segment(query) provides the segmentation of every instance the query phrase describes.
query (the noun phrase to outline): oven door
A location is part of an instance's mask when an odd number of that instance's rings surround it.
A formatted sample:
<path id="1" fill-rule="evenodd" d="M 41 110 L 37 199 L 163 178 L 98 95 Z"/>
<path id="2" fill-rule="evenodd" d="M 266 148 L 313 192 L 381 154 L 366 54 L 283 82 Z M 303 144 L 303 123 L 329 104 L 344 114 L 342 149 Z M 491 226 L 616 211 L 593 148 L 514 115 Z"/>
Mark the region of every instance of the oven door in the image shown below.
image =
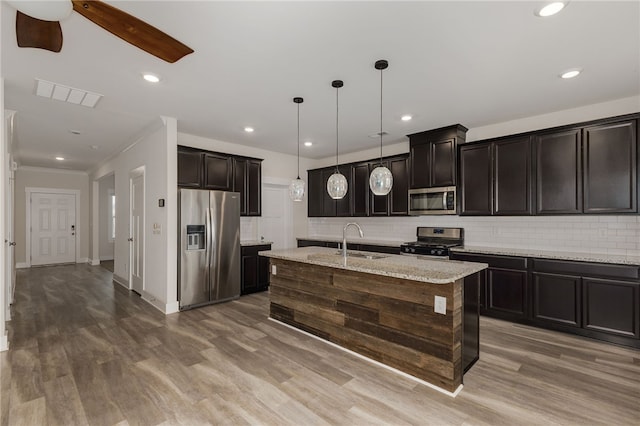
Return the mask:
<path id="1" fill-rule="evenodd" d="M 456 187 L 439 187 L 437 188 L 426 188 L 409 190 L 409 215 L 435 215 L 456 214 Z"/>

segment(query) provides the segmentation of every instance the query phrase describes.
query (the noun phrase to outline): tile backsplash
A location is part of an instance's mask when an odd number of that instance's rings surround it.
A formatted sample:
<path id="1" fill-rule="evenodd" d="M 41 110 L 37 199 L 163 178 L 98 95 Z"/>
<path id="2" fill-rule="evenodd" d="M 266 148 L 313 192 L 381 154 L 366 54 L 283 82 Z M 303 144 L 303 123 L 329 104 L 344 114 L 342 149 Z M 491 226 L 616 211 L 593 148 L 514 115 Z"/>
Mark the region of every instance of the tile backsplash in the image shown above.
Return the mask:
<path id="1" fill-rule="evenodd" d="M 465 244 L 469 246 L 480 246 L 597 253 L 616 255 L 640 256 L 640 215 L 601 216 L 591 215 L 569 216 L 483 217 L 455 216 L 442 216 L 339 218 L 308 218 L 308 236 L 331 237 L 342 237 L 343 226 L 348 222 L 356 222 L 361 225 L 366 239 L 396 242 L 412 241 L 416 239 L 416 226 L 463 227 L 465 232 Z M 348 234 L 350 238 L 356 237 L 351 229 Z"/>

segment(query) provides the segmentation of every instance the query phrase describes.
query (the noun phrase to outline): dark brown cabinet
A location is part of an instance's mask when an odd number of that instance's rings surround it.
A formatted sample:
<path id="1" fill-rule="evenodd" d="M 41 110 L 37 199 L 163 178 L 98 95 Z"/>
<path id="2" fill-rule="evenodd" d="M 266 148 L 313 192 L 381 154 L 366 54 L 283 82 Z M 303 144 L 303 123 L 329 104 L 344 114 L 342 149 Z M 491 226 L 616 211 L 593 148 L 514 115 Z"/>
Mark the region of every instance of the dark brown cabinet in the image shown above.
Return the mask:
<path id="1" fill-rule="evenodd" d="M 622 281 L 592 278 L 582 278 L 584 297 L 583 301 L 584 317 L 584 329 L 636 338 L 640 338 L 640 308 L 640 283 L 636 283 Z"/>
<path id="2" fill-rule="evenodd" d="M 637 211 L 637 148 L 636 121 L 632 120 L 586 127 L 583 132 L 583 164 L 584 170 L 583 185 L 584 213 L 625 213 Z"/>
<path id="3" fill-rule="evenodd" d="M 352 188 L 350 188 L 351 194 L 353 216 L 362 217 L 369 216 L 370 197 L 369 180 L 369 162 L 365 162 L 352 165 Z"/>
<path id="4" fill-rule="evenodd" d="M 536 213 L 541 214 L 561 213 L 570 214 L 582 213 L 582 187 L 581 183 L 582 167 L 580 155 L 581 147 L 581 129 L 571 129 L 558 132 L 539 135 L 535 139 L 536 167 Z"/>
<path id="5" fill-rule="evenodd" d="M 486 270 L 485 281 L 480 288 L 481 314 L 511 321 L 553 329 L 616 343 L 640 348 L 640 267 L 636 265 L 625 265 L 479 254 L 453 251 L 450 259 L 487 263 L 490 267 Z"/>
<path id="6" fill-rule="evenodd" d="M 269 265 L 268 258 L 259 255 L 259 252 L 272 249 L 270 244 L 263 244 L 254 246 L 241 246 L 241 294 L 243 295 L 267 290 L 269 285 Z"/>
<path id="7" fill-rule="evenodd" d="M 201 152 L 184 149 L 179 149 L 177 154 L 178 158 L 178 164 L 177 168 L 178 172 L 178 186 L 186 188 L 200 188 L 202 183 L 202 154 Z"/>
<path id="8" fill-rule="evenodd" d="M 408 190 L 409 168 L 409 158 L 405 155 L 400 156 L 383 159 L 382 165 L 391 171 L 393 178 L 393 185 L 389 194 L 382 196 L 378 196 L 369 191 L 370 197 L 370 216 L 395 216 L 408 215 Z M 381 164 L 380 161 L 373 161 L 369 163 L 370 172 Z"/>
<path id="9" fill-rule="evenodd" d="M 335 173 L 336 167 L 334 166 L 321 169 L 308 170 L 308 217 L 334 217 L 408 215 L 408 195 L 409 159 L 406 154 L 392 157 L 386 157 L 382 159 L 382 164 L 392 172 L 394 182 L 391 192 L 385 196 L 374 196 L 369 189 L 369 177 L 372 170 L 381 164 L 380 160 L 346 164 L 339 165 L 338 169 L 347 178 L 348 186 L 347 194 L 343 199 L 334 200 L 328 195 L 326 184 L 331 174 Z"/>
<path id="10" fill-rule="evenodd" d="M 493 214 L 498 215 L 529 215 L 533 213 L 531 179 L 532 169 L 530 137 L 525 136 L 501 140 L 493 143 L 493 173 L 494 181 Z"/>
<path id="11" fill-rule="evenodd" d="M 412 189 L 421 188 L 447 186 L 456 186 L 456 154 L 457 146 L 465 142 L 467 129 L 463 125 L 458 124 L 442 128 L 408 135 L 410 142 L 410 173 L 409 184 Z"/>
<path id="12" fill-rule="evenodd" d="M 527 318 L 529 312 L 528 259 L 519 257 L 452 252 L 450 258 L 456 260 L 486 263 L 490 266 L 486 271 L 485 279 L 481 281 L 480 296 L 481 313 L 503 319 L 512 320 L 522 320 Z"/>
<path id="13" fill-rule="evenodd" d="M 542 323 L 553 323 L 576 327 L 582 327 L 581 285 L 581 281 L 579 277 L 568 275 L 533 272 L 532 275 L 532 286 L 533 298 L 532 303 L 533 313 L 532 311 L 533 320 Z"/>
<path id="14" fill-rule="evenodd" d="M 178 146 L 178 187 L 240 192 L 241 198 L 241 216 L 261 216 L 261 164 L 262 160 L 258 159 L 205 151 L 194 148 Z"/>
<path id="15" fill-rule="evenodd" d="M 461 215 L 492 215 L 492 209 L 493 190 L 492 157 L 492 146 L 489 142 L 485 144 L 478 144 L 464 145 L 460 147 L 460 187 L 458 195 L 459 205 L 459 210 Z"/>
<path id="16" fill-rule="evenodd" d="M 204 189 L 230 191 L 233 189 L 232 174 L 233 166 L 232 159 L 229 155 L 225 155 L 210 153 L 205 153 L 203 157 L 204 163 Z"/>

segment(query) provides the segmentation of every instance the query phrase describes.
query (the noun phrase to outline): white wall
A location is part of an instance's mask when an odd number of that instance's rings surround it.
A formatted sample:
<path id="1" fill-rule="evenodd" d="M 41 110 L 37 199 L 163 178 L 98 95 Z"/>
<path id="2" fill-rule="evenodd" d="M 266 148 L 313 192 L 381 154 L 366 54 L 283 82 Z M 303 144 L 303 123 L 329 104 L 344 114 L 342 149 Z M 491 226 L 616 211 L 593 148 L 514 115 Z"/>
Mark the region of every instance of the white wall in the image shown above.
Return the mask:
<path id="1" fill-rule="evenodd" d="M 65 189 L 80 191 L 80 199 L 76 201 L 80 207 L 80 217 L 76 219 L 76 235 L 80 240 L 80 250 L 76 256 L 79 263 L 87 262 L 89 251 L 89 179 L 88 174 L 84 172 L 20 166 L 15 174 L 15 220 L 14 224 L 16 245 L 15 249 L 16 265 L 25 267 L 29 255 L 26 251 L 26 226 L 27 204 L 25 189 L 29 187 Z"/>
<path id="2" fill-rule="evenodd" d="M 98 167 L 91 175 L 93 182 L 109 174 L 115 174 L 116 208 L 116 237 L 114 255 L 114 278 L 129 284 L 130 263 L 129 250 L 130 184 L 129 179 L 131 171 L 141 168 L 145 169 L 144 254 L 144 284 L 142 297 L 165 313 L 178 312 L 177 291 L 177 267 L 176 263 L 177 221 L 177 125 L 175 119 L 164 117 L 148 127 L 142 136 L 120 154 Z M 154 224 L 158 224 L 161 230 L 159 234 L 152 233 Z M 158 199 L 165 199 L 165 207 L 158 207 Z"/>
<path id="3" fill-rule="evenodd" d="M 8 349 L 9 344 L 5 324 L 5 320 L 7 317 L 5 298 L 7 288 L 4 260 L 4 244 L 0 250 L 0 351 L 4 351 Z M 4 78 L 0 77 L 0 109 L 3 113 L 3 117 L 0 121 L 0 134 L 2 146 L 0 150 L 3 154 L 5 145 L 7 143 L 6 122 L 4 118 Z M 0 201 L 0 241 L 4 241 L 6 233 L 4 218 L 2 216 L 4 213 L 4 201 Z M 0 176 L 6 176 L 5 162 L 0 157 Z M 0 199 L 4 200 L 4 194 L 0 192 Z M 0 19 L 3 17 L 0 11 Z"/>
<path id="4" fill-rule="evenodd" d="M 111 219 L 110 208 L 110 191 L 115 191 L 115 175 L 110 175 L 99 180 L 99 186 L 99 260 L 113 260 L 114 254 L 114 242 L 109 240 L 109 223 Z"/>
<path id="5" fill-rule="evenodd" d="M 365 233 L 365 238 L 398 242 L 415 240 L 416 226 L 448 226 L 465 228 L 465 244 L 510 248 L 527 248 L 566 251 L 575 251 L 621 255 L 640 256 L 640 215 L 599 216 L 581 215 L 576 216 L 494 217 L 424 216 L 417 217 L 357 218 Z M 470 129 L 467 134 L 468 142 L 621 115 L 640 112 L 640 95 L 628 98 L 561 111 Z M 349 218 L 309 218 L 308 234 L 297 234 L 298 237 L 315 236 L 342 237 L 342 228 Z M 368 160 L 380 154 L 371 150 L 341 156 L 344 162 Z M 409 151 L 409 146 L 408 141 L 384 148 L 384 156 Z M 312 162 L 314 168 L 332 164 L 332 157 Z M 455 118 L 451 124 L 456 124 Z"/>
<path id="6" fill-rule="evenodd" d="M 178 144 L 212 151 L 263 159 L 262 166 L 262 181 L 289 181 L 297 177 L 297 156 L 279 153 L 275 152 L 192 135 L 184 133 L 178 133 Z M 292 202 L 293 218 L 293 235 L 307 235 L 307 197 L 301 202 Z M 241 240 L 259 240 L 260 218 L 244 217 L 241 220 Z M 300 177 L 307 182 L 306 170 L 311 168 L 311 160 L 300 157 Z M 293 239 L 290 246 L 295 246 Z"/>

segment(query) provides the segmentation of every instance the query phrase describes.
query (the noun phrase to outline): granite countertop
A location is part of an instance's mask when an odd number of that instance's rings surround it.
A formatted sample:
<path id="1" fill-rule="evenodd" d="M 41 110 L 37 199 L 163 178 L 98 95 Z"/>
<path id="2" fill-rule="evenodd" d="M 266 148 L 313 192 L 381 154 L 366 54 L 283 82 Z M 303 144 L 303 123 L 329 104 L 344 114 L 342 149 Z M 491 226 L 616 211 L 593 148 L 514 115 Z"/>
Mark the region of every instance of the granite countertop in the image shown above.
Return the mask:
<path id="1" fill-rule="evenodd" d="M 376 240 L 372 239 L 360 238 L 352 236 L 347 238 L 347 245 L 352 244 L 362 244 L 393 247 L 398 247 L 407 241 Z M 338 237 L 322 236 L 313 236 L 309 237 L 297 237 L 296 240 L 307 240 L 314 241 L 333 242 L 342 243 L 342 238 Z"/>
<path id="2" fill-rule="evenodd" d="M 640 256 L 611 255 L 607 254 L 577 252 L 561 251 L 554 251 L 531 249 L 501 248 L 500 247 L 468 246 L 458 247 L 451 248 L 451 251 L 457 252 L 499 255 L 523 257 L 528 257 L 563 260 L 579 261 L 601 263 L 620 264 L 640 266 Z"/>
<path id="3" fill-rule="evenodd" d="M 264 240 L 247 240 L 245 241 L 241 241 L 241 246 L 250 246 L 265 245 L 269 245 L 273 244 L 273 242 Z"/>
<path id="4" fill-rule="evenodd" d="M 487 268 L 488 264 L 448 260 L 438 260 L 412 255 L 396 255 L 353 251 L 349 250 L 349 253 L 362 253 L 376 258 L 370 259 L 359 257 L 347 257 L 346 262 L 336 249 L 321 247 L 305 247 L 296 249 L 274 250 L 261 252 L 261 256 L 336 268 L 422 282 L 441 284 L 447 284 Z"/>

